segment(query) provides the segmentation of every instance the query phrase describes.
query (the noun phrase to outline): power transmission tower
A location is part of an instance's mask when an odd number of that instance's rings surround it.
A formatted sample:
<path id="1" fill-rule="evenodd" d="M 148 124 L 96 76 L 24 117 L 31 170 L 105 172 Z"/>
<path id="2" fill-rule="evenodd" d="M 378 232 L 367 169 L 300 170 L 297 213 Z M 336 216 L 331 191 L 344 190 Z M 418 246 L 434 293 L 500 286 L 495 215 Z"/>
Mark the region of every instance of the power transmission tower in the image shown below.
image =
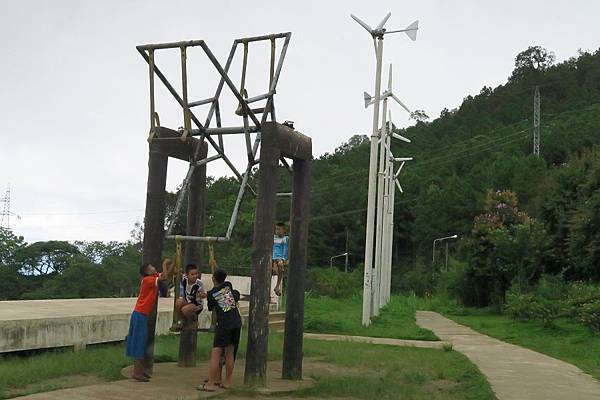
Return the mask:
<path id="1" fill-rule="evenodd" d="M 0 228 L 3 228 L 10 229 L 10 214 L 11 216 L 10 207 L 10 185 L 7 189 L 3 198 L 0 198 L 0 202 L 3 202 L 4 204 L 2 213 L 0 215 L 1 216 L 0 223 Z"/>
<path id="2" fill-rule="evenodd" d="M 533 119 L 534 123 L 533 136 L 533 154 L 539 157 L 540 149 L 540 99 L 539 86 L 535 86 L 534 103 L 534 114 Z"/>

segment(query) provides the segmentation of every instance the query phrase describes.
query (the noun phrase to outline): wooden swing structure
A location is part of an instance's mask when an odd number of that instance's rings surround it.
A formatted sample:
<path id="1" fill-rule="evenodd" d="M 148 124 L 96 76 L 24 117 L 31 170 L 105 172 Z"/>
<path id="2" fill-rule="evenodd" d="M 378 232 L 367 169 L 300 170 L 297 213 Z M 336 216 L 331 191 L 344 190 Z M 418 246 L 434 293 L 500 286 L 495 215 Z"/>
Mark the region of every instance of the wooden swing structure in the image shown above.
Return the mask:
<path id="1" fill-rule="evenodd" d="M 216 265 L 212 243 L 230 240 L 235 224 L 239 207 L 246 189 L 257 196 L 254 224 L 247 352 L 244 379 L 247 385 L 265 386 L 269 330 L 268 325 L 270 302 L 272 233 L 277 201 L 277 176 L 280 162 L 293 173 L 288 279 L 284 338 L 282 379 L 302 379 L 303 326 L 304 318 L 304 293 L 309 212 L 309 183 L 312 158 L 312 140 L 289 126 L 276 123 L 274 97 L 291 32 L 235 40 L 225 65 L 221 65 L 203 40 L 141 45 L 136 48 L 148 63 L 150 82 L 150 122 L 148 176 L 143 247 L 143 261 L 159 266 L 165 239 L 175 239 L 178 265 L 202 264 L 202 254 L 199 244 L 209 242 L 209 264 L 213 273 Z M 220 158 L 229 166 L 241 184 L 228 228 L 224 236 L 213 237 L 203 236 L 207 164 Z M 187 222 L 185 235 L 171 235 L 175 217 L 165 233 L 165 190 L 168 161 L 169 157 L 187 161 L 190 165 L 175 208 L 176 217 L 187 193 Z M 221 76 L 214 96 L 203 100 L 188 102 L 187 71 L 187 55 L 189 50 L 200 47 Z M 249 97 L 245 82 L 249 43 L 269 41 L 271 45 L 271 59 L 269 65 L 269 87 L 268 92 Z M 155 76 L 161 81 L 183 110 L 183 129 L 175 130 L 161 126 L 155 107 L 154 90 Z M 178 48 L 181 54 L 182 89 L 181 96 L 157 66 L 155 51 Z M 239 173 L 225 153 L 223 135 L 237 135 L 245 136 L 248 163 L 243 173 Z M 222 127 L 220 112 L 220 96 L 225 84 L 239 103 L 235 114 L 243 118 L 243 126 Z M 181 334 L 180 350 L 187 334 L 189 339 L 180 355 L 180 365 L 195 364 L 195 339 L 197 333 L 195 329 Z M 228 75 L 238 44 L 244 47 L 241 87 L 239 91 Z M 149 317 L 149 337 L 145 360 L 148 370 L 152 370 L 156 308 Z M 192 108 L 211 104 L 205 123 L 201 123 Z M 252 168 L 257 165 L 260 171 L 257 191 L 247 182 Z M 284 41 L 278 61 L 276 59 L 276 42 L 280 39 Z M 212 116 L 216 117 L 216 128 L 209 128 Z M 208 156 L 208 144 L 217 154 Z M 265 102 L 262 106 L 252 108 L 252 103 Z M 260 122 L 256 114 L 262 114 Z"/>

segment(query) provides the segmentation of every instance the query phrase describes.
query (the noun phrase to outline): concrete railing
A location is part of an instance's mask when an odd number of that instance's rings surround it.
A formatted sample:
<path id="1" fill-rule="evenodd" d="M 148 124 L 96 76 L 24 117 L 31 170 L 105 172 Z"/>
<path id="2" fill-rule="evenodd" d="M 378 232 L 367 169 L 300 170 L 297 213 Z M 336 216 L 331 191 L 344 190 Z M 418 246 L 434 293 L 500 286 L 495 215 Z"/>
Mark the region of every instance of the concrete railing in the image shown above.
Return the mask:
<path id="1" fill-rule="evenodd" d="M 72 346 L 83 349 L 86 345 L 124 340 L 128 332 L 130 316 L 135 304 L 136 298 L 104 298 L 100 299 L 68 299 L 13 301 L 0 301 L 0 353 L 36 349 Z M 168 334 L 173 318 L 173 298 L 159 298 L 156 331 L 157 335 Z M 232 276 L 227 279 L 243 294 L 250 294 L 250 278 Z M 206 329 L 210 327 L 210 314 L 206 307 L 199 317 L 199 327 Z M 203 274 L 202 279 L 206 290 L 212 288 L 211 274 Z M 241 302 L 240 306 L 242 313 L 247 312 L 248 302 Z M 274 294 L 271 302 L 276 304 L 279 300 Z M 273 277 L 272 288 L 276 284 Z"/>

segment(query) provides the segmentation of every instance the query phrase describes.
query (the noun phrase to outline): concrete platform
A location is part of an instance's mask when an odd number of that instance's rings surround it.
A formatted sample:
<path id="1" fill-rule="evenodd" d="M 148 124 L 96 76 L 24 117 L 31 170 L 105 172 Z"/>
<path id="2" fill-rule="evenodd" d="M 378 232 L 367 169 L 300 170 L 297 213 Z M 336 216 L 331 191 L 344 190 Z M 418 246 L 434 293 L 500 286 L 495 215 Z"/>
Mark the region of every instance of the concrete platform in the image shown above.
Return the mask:
<path id="1" fill-rule="evenodd" d="M 28 350 L 72 346 L 83 349 L 87 344 L 105 343 L 124 340 L 128 332 L 130 316 L 137 298 L 102 298 L 100 299 L 70 299 L 11 301 L 0 301 L 0 353 Z M 156 334 L 168 334 L 173 318 L 173 298 L 159 298 Z M 231 277 L 227 279 L 243 294 L 250 293 L 250 277 Z M 199 327 L 205 329 L 210 327 L 210 314 L 206 308 L 199 316 Z M 203 274 L 202 279 L 207 291 L 212 287 L 211 274 Z M 240 301 L 241 314 L 247 313 L 249 303 Z M 279 298 L 273 295 L 272 302 L 276 310 Z"/>

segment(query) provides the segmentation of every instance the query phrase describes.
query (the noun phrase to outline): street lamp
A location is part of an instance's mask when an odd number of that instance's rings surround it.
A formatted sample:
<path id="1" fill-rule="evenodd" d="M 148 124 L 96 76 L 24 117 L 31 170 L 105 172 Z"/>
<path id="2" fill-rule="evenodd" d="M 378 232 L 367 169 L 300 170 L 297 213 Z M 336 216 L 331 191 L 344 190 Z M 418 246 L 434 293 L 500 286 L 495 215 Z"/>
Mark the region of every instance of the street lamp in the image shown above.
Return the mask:
<path id="1" fill-rule="evenodd" d="M 333 256 L 330 259 L 330 268 L 334 267 L 333 266 L 333 259 L 340 257 L 345 257 L 345 272 L 348 272 L 347 267 L 348 269 L 348 252 L 346 252 L 341 254 Z"/>
<path id="2" fill-rule="evenodd" d="M 445 240 L 454 239 L 458 238 L 458 236 L 456 233 L 455 235 L 434 239 L 433 244 L 432 263 L 433 266 L 435 263 L 435 252 L 436 242 L 441 242 Z M 446 264 L 447 262 L 447 252 L 446 254 Z"/>

